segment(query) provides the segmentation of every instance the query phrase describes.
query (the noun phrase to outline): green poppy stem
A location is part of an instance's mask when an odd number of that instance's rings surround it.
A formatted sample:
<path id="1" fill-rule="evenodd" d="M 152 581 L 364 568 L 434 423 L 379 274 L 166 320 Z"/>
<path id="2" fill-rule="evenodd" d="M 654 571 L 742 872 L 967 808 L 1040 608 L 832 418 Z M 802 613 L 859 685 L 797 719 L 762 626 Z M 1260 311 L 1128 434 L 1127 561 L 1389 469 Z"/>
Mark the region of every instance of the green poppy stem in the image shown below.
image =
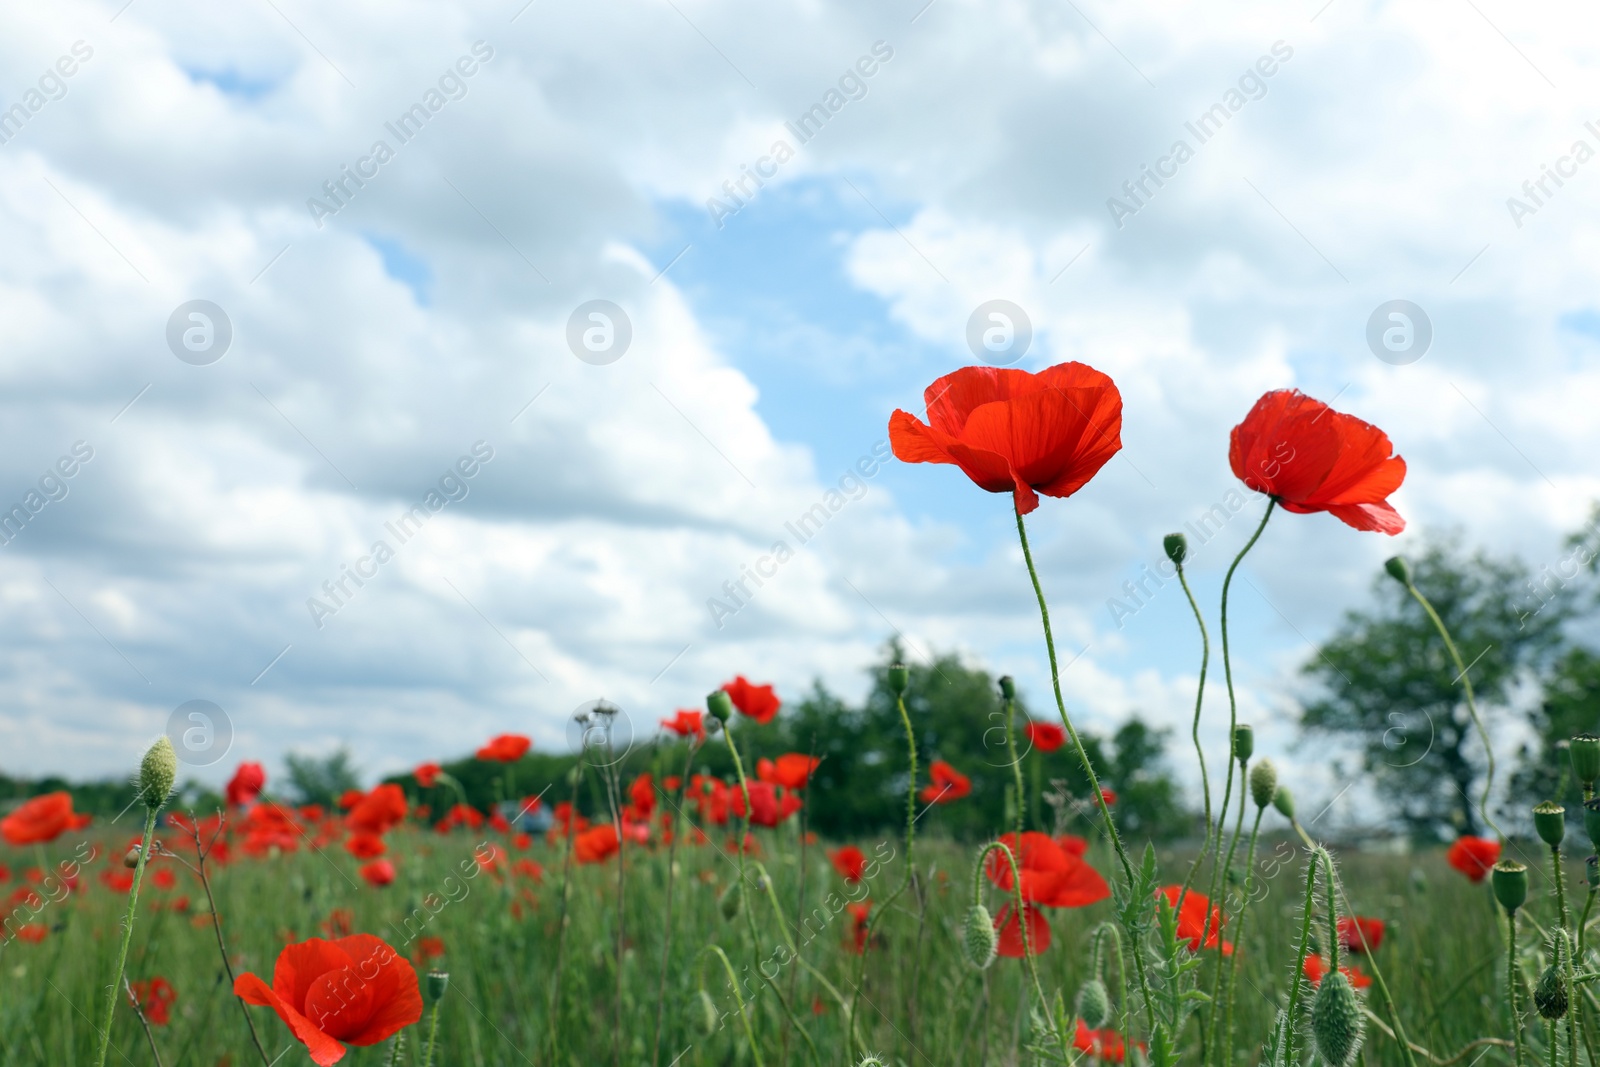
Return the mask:
<path id="1" fill-rule="evenodd" d="M 1512 1025 L 1516 1067 L 1525 1067 L 1525 1055 L 1518 999 L 1516 976 L 1516 934 L 1515 911 L 1510 909 L 1507 913 L 1508 929 L 1507 941 L 1508 949 L 1507 972 L 1507 995 Z"/>
<path id="2" fill-rule="evenodd" d="M 1306 980 L 1303 974 L 1303 965 L 1308 953 L 1314 909 L 1314 897 L 1317 861 L 1317 856 L 1314 851 L 1307 862 L 1306 884 L 1304 895 L 1301 930 L 1292 975 L 1290 996 L 1287 1012 L 1285 1063 L 1288 1067 L 1298 1067 L 1296 1056 L 1296 1038 L 1299 1032 L 1298 1010 Z"/>
<path id="3" fill-rule="evenodd" d="M 123 925 L 123 932 L 114 973 L 108 991 L 97 1061 L 98 1067 L 105 1067 L 118 996 L 121 986 L 131 943 L 138 896 L 151 847 L 159 806 L 151 803 L 147 808 L 147 818 L 139 849 L 133 884 L 129 892 L 128 905 Z"/>

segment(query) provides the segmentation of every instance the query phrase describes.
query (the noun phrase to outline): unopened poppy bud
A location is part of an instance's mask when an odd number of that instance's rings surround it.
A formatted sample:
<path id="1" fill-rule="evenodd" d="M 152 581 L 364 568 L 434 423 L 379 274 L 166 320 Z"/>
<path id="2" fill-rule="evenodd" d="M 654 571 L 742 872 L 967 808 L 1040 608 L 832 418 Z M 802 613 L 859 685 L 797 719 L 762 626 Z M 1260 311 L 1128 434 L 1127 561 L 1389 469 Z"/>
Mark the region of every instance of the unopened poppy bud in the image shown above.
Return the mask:
<path id="1" fill-rule="evenodd" d="M 1564 929 L 1552 937 L 1550 944 L 1550 960 L 1546 969 L 1541 975 L 1533 991 L 1533 1000 L 1540 1016 L 1548 1020 L 1560 1019 L 1566 1015 L 1569 1005 L 1565 978 L 1567 946 Z"/>
<path id="2" fill-rule="evenodd" d="M 1600 889 L 1600 856 L 1592 854 L 1585 859 L 1585 870 L 1587 883 L 1591 889 Z"/>
<path id="3" fill-rule="evenodd" d="M 706 699 L 707 708 L 711 715 L 719 722 L 726 723 L 731 716 L 733 711 L 731 699 L 725 691 L 719 689 L 711 692 Z"/>
<path id="4" fill-rule="evenodd" d="M 1565 807 L 1553 801 L 1544 801 L 1534 806 L 1532 810 L 1535 828 L 1540 838 L 1547 844 L 1554 848 L 1560 845 L 1565 833 Z"/>
<path id="5" fill-rule="evenodd" d="M 429 971 L 424 982 L 424 993 L 426 1002 L 430 1005 L 437 1004 L 444 996 L 448 987 L 449 973 L 438 971 Z"/>
<path id="6" fill-rule="evenodd" d="M 991 914 L 982 903 L 972 905 L 968 913 L 964 930 L 963 949 L 969 963 L 980 970 L 988 967 L 996 957 L 997 947 L 997 936 Z"/>
<path id="7" fill-rule="evenodd" d="M 1016 694 L 1014 680 L 1009 674 L 999 677 L 998 684 L 1002 697 L 1007 700 L 1014 700 Z"/>
<path id="8" fill-rule="evenodd" d="M 1321 982 L 1311 1010 L 1313 1037 L 1319 1054 L 1329 1067 L 1343 1067 L 1351 1061 L 1359 1047 L 1364 1033 L 1364 1021 L 1356 994 L 1342 971 L 1335 971 Z"/>
<path id="9" fill-rule="evenodd" d="M 903 663 L 896 663 L 889 667 L 887 673 L 887 680 L 890 691 L 897 696 L 903 695 L 907 690 L 909 682 L 909 670 Z"/>
<path id="10" fill-rule="evenodd" d="M 1493 891 L 1500 904 L 1509 912 L 1515 912 L 1526 900 L 1529 880 L 1527 867 L 1518 861 L 1502 860 L 1493 867 L 1491 876 Z"/>
<path id="11" fill-rule="evenodd" d="M 1263 758 L 1250 771 L 1249 785 L 1252 798 L 1259 809 L 1263 809 L 1274 803 L 1278 789 L 1277 772 L 1275 766 L 1269 759 Z"/>
<path id="12" fill-rule="evenodd" d="M 1233 753 L 1235 758 L 1242 762 L 1247 762 L 1253 754 L 1253 727 L 1247 724 L 1239 724 L 1234 728 L 1233 743 Z"/>
<path id="13" fill-rule="evenodd" d="M 1275 791 L 1272 803 L 1277 811 L 1292 822 L 1295 817 L 1295 808 L 1292 794 L 1287 785 L 1280 784 Z"/>
<path id="14" fill-rule="evenodd" d="M 856 1067 L 884 1067 L 883 1060 L 877 1056 L 872 1054 L 867 1054 L 859 1063 Z"/>
<path id="15" fill-rule="evenodd" d="M 719 899 L 719 910 L 725 920 L 732 921 L 739 913 L 742 903 L 742 896 L 741 883 L 736 881 L 730 884 Z"/>
<path id="16" fill-rule="evenodd" d="M 140 847 L 137 844 L 128 850 L 123 858 L 123 864 L 125 868 L 132 869 L 137 867 L 140 855 Z"/>
<path id="17" fill-rule="evenodd" d="M 1585 789 L 1592 789 L 1600 776 L 1600 736 L 1585 733 L 1574 736 L 1570 741 L 1569 748 L 1571 762 L 1574 774 Z"/>
<path id="18" fill-rule="evenodd" d="M 1104 982 L 1097 977 L 1088 979 L 1080 988 L 1076 1002 L 1077 1012 L 1091 1030 L 1101 1029 L 1110 1018 L 1111 1010 L 1108 991 Z"/>
<path id="19" fill-rule="evenodd" d="M 1186 559 L 1187 551 L 1187 540 L 1184 534 L 1180 532 L 1166 535 L 1163 539 L 1163 547 L 1168 558 L 1176 565 L 1181 566 Z"/>
<path id="20" fill-rule="evenodd" d="M 703 988 L 698 990 L 694 999 L 694 1016 L 701 1033 L 705 1036 L 710 1036 L 715 1033 L 718 1027 L 719 1017 L 715 1004 L 707 991 Z"/>
<path id="21" fill-rule="evenodd" d="M 1412 584 L 1412 574 L 1408 563 L 1403 557 L 1395 556 L 1385 561 L 1384 567 L 1388 574 L 1403 585 L 1409 588 Z"/>
<path id="22" fill-rule="evenodd" d="M 1584 802 L 1583 822 L 1586 833 L 1598 852 L 1600 849 L 1600 796 Z"/>
<path id="23" fill-rule="evenodd" d="M 141 763 L 139 782 L 140 796 L 147 808 L 156 809 L 165 803 L 174 786 L 177 770 L 177 761 L 175 751 L 169 738 L 163 734 L 146 752 Z"/>

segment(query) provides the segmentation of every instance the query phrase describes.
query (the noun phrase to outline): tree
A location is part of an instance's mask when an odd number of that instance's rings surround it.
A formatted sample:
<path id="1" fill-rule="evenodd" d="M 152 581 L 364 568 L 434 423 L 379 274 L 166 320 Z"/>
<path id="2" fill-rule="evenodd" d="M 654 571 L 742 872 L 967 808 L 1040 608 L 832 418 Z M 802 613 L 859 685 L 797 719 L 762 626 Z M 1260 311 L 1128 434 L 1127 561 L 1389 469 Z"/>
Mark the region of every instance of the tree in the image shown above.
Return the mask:
<path id="1" fill-rule="evenodd" d="M 1535 738 L 1520 749 L 1519 769 L 1513 781 L 1513 794 L 1523 806 L 1547 799 L 1561 800 L 1575 819 L 1582 799 L 1579 784 L 1571 777 L 1565 743 L 1576 734 L 1600 732 L 1600 656 L 1585 648 L 1571 648 L 1556 663 L 1545 684 L 1540 702 L 1529 715 Z"/>
<path id="2" fill-rule="evenodd" d="M 1380 797 L 1402 823 L 1418 836 L 1435 837 L 1481 831 L 1480 781 L 1487 768 L 1479 738 L 1469 716 L 1460 675 L 1431 621 L 1402 585 L 1382 573 L 1373 582 L 1375 609 L 1351 612 L 1303 669 L 1317 689 L 1302 711 L 1300 726 L 1313 735 L 1350 735 L 1360 745 L 1365 769 L 1377 779 Z M 1519 560 L 1464 553 L 1455 539 L 1429 544 L 1412 564 L 1415 586 L 1429 599 L 1451 633 L 1468 670 L 1482 718 L 1491 729 L 1506 716 L 1512 692 L 1547 669 L 1564 648 L 1563 629 L 1572 612 L 1572 597 L 1558 592 L 1536 613 L 1522 607 L 1529 571 Z"/>
<path id="3" fill-rule="evenodd" d="M 327 756 L 319 757 L 289 753 L 285 759 L 289 782 L 300 804 L 319 804 L 333 809 L 342 793 L 360 787 L 360 780 L 352 764 L 352 756 L 348 749 L 341 748 Z"/>

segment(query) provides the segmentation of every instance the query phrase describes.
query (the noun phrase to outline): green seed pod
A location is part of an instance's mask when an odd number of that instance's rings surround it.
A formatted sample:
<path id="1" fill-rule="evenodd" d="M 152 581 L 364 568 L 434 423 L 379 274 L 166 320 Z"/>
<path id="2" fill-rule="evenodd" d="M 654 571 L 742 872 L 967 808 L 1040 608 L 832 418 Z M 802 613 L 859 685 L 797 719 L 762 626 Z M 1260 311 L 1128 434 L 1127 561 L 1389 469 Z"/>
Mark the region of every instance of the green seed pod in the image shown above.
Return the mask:
<path id="1" fill-rule="evenodd" d="M 1384 567 L 1388 574 L 1403 585 L 1409 588 L 1412 584 L 1412 574 L 1408 563 L 1403 557 L 1395 556 L 1385 562 Z"/>
<path id="2" fill-rule="evenodd" d="M 1275 791 L 1272 802 L 1277 811 L 1292 822 L 1295 817 L 1295 808 L 1292 794 L 1287 785 L 1280 784 Z"/>
<path id="3" fill-rule="evenodd" d="M 887 673 L 887 680 L 890 691 L 897 696 L 901 696 L 906 692 L 909 682 L 909 671 L 904 663 L 896 663 L 889 667 Z"/>
<path id="4" fill-rule="evenodd" d="M 1187 557 L 1187 540 L 1184 534 L 1180 532 L 1166 535 L 1163 539 L 1163 547 L 1168 558 L 1176 565 L 1181 566 Z"/>
<path id="5" fill-rule="evenodd" d="M 1000 692 L 1003 698 L 1007 700 L 1014 700 L 1016 695 L 1014 679 L 1009 674 L 998 678 L 998 684 Z"/>
<path id="6" fill-rule="evenodd" d="M 1111 1009 L 1107 987 L 1103 981 L 1098 978 L 1092 978 L 1084 982 L 1079 991 L 1076 1002 L 1077 1014 L 1090 1029 L 1097 1030 L 1105 1026 L 1111 1015 Z"/>
<path id="7" fill-rule="evenodd" d="M 430 971 L 426 976 L 424 984 L 424 998 L 427 1004 L 431 1006 L 438 1003 L 444 997 L 449 981 L 449 976 L 448 972 Z"/>
<path id="8" fill-rule="evenodd" d="M 1328 1067 L 1344 1067 L 1351 1061 L 1359 1047 L 1364 1033 L 1364 1021 L 1357 997 L 1346 976 L 1337 970 L 1322 980 L 1311 1008 L 1311 1030 L 1317 1050 Z"/>
<path id="9" fill-rule="evenodd" d="M 1519 862 L 1508 860 L 1502 860 L 1493 867 L 1491 877 L 1493 892 L 1497 899 L 1506 910 L 1513 913 L 1526 901 L 1529 879 L 1527 866 Z"/>
<path id="10" fill-rule="evenodd" d="M 702 988 L 697 991 L 692 1009 L 696 1023 L 703 1036 L 710 1036 L 718 1030 L 719 1017 L 715 1004 L 707 991 Z"/>
<path id="11" fill-rule="evenodd" d="M 996 957 L 998 937 L 991 914 L 985 906 L 980 903 L 972 906 L 968 913 L 964 930 L 963 948 L 968 962 L 980 970 L 988 967 Z"/>
<path id="12" fill-rule="evenodd" d="M 1544 842 L 1554 848 L 1561 844 L 1565 831 L 1565 807 L 1553 801 L 1544 801 L 1534 806 L 1532 810 L 1536 832 Z"/>
<path id="13" fill-rule="evenodd" d="M 139 789 L 141 799 L 148 809 L 158 809 L 165 803 L 174 786 L 177 770 L 177 758 L 170 739 L 163 735 L 147 750 L 142 760 L 139 777 Z"/>
<path id="14" fill-rule="evenodd" d="M 734 882 L 728 886 L 719 899 L 719 910 L 725 920 L 731 921 L 739 914 L 742 903 L 742 888 L 740 882 Z"/>
<path id="15" fill-rule="evenodd" d="M 1278 788 L 1277 774 L 1275 766 L 1269 759 L 1263 758 L 1250 771 L 1249 785 L 1252 798 L 1258 808 L 1263 809 L 1274 803 Z"/>
<path id="16" fill-rule="evenodd" d="M 1592 788 L 1600 776 L 1600 736 L 1588 733 L 1575 735 L 1570 741 L 1569 748 L 1571 763 L 1575 776 L 1586 789 Z"/>
<path id="17" fill-rule="evenodd" d="M 707 708 L 710 714 L 719 722 L 726 723 L 731 716 L 733 711 L 731 699 L 725 691 L 719 689 L 711 692 L 706 699 Z"/>
<path id="18" fill-rule="evenodd" d="M 1253 728 L 1247 724 L 1237 724 L 1234 730 L 1233 753 L 1235 758 L 1242 762 L 1247 762 L 1253 753 Z"/>

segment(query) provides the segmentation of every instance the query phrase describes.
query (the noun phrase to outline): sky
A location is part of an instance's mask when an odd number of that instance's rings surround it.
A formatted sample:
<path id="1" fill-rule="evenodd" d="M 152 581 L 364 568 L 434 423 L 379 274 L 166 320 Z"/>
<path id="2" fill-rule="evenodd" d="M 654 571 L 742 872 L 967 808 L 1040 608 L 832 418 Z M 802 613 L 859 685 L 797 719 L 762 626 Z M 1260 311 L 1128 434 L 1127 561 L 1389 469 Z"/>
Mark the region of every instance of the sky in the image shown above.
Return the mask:
<path id="1" fill-rule="evenodd" d="M 1294 747 L 1301 666 L 1347 610 L 1368 603 L 1383 559 L 1444 535 L 1551 566 L 1600 493 L 1596 197 L 1600 183 L 1600 94 L 1593 12 L 1578 3 L 1315 0 L 1227 5 L 945 0 L 845 4 L 827 0 L 322 4 L 277 0 L 223 8 L 149 0 L 13 6 L 0 59 L 0 508 L 24 508 L 0 549 L 0 772 L 84 778 L 128 773 L 156 735 L 207 728 L 181 709 L 206 700 L 217 737 L 198 746 L 187 773 L 219 782 L 236 762 L 349 747 L 368 780 L 517 731 L 548 752 L 569 747 L 573 710 L 602 697 L 622 707 L 639 734 L 739 672 L 795 700 L 816 681 L 856 698 L 890 636 L 919 661 L 948 651 L 1015 678 L 1035 713 L 1050 711 L 1049 667 L 1007 497 L 979 491 L 953 468 L 887 462 L 887 419 L 943 374 L 987 359 L 1033 370 L 1076 359 L 1110 374 L 1125 398 L 1124 448 L 1085 489 L 1028 517 L 1076 722 L 1104 732 L 1133 713 L 1175 729 L 1175 765 L 1193 708 L 1200 646 L 1186 602 L 1171 582 L 1133 603 L 1123 590 L 1161 560 L 1160 538 L 1222 505 L 1228 521 L 1193 553 L 1190 571 L 1215 636 L 1221 576 L 1265 506 L 1229 472 L 1227 434 L 1263 391 L 1294 386 L 1386 429 L 1410 471 L 1394 502 L 1409 524 L 1398 538 L 1354 531 L 1328 516 L 1277 515 L 1241 569 L 1230 614 L 1241 718 L 1258 725 L 1257 751 L 1293 766 L 1311 802 L 1340 792 L 1325 748 Z M 995 353 L 968 343 L 991 300 L 1022 310 L 1030 340 Z M 713 604 L 781 539 L 793 553 L 731 613 Z M 1228 699 L 1213 671 L 1203 732 L 1219 752 Z M 832 493 L 843 503 L 802 543 L 786 527 Z"/>

